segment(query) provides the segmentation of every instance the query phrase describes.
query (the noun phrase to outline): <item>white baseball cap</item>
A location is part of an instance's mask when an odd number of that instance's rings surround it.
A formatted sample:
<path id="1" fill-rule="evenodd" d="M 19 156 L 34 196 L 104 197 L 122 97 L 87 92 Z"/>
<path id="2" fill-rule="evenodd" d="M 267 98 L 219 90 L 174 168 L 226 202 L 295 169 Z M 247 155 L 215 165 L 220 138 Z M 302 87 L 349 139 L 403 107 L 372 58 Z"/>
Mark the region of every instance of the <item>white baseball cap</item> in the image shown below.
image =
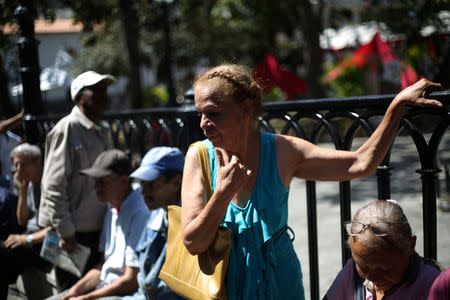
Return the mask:
<path id="1" fill-rule="evenodd" d="M 117 79 L 113 76 L 108 74 L 102 75 L 94 71 L 88 71 L 79 75 L 72 81 L 70 91 L 71 91 L 71 95 L 72 101 L 75 101 L 75 98 L 81 89 L 85 87 L 92 86 L 104 80 L 106 84 L 111 84 Z"/>

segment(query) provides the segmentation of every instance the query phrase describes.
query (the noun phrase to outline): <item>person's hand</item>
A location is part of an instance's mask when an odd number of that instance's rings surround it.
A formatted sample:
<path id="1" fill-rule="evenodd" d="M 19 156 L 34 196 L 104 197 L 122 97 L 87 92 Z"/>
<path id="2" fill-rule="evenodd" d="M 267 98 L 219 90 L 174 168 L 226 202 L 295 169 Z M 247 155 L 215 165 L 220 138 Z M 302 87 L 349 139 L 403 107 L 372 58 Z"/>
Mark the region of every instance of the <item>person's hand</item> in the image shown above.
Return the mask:
<path id="1" fill-rule="evenodd" d="M 5 133 L 9 130 L 11 130 L 17 127 L 22 121 L 24 113 L 24 108 L 22 108 L 19 114 L 16 115 L 8 119 L 4 120 L 1 122 L 0 123 L 0 135 Z"/>
<path id="2" fill-rule="evenodd" d="M 19 176 L 19 174 L 17 171 L 14 175 L 14 176 L 16 180 L 19 192 L 20 193 L 22 193 L 22 195 L 26 195 L 28 190 L 29 178 L 26 177 L 28 176 Z"/>
<path id="3" fill-rule="evenodd" d="M 16 248 L 21 247 L 27 244 L 27 235 L 19 234 L 10 234 L 4 243 L 5 247 L 13 249 Z"/>
<path id="4" fill-rule="evenodd" d="M 429 93 L 435 91 L 443 89 L 441 83 L 435 83 L 423 78 L 414 84 L 402 90 L 395 98 L 396 100 L 408 105 L 420 106 L 435 107 L 442 107 L 442 103 L 436 100 L 432 100 L 427 98 Z"/>
<path id="5" fill-rule="evenodd" d="M 59 242 L 59 247 L 67 252 L 67 253 L 72 254 L 75 250 L 77 243 L 77 241 L 75 237 L 73 236 L 74 237 L 65 238 L 61 238 Z"/>
<path id="6" fill-rule="evenodd" d="M 240 161 L 236 154 L 231 154 L 227 155 L 228 159 L 225 160 L 223 155 L 222 150 L 215 149 L 218 163 L 217 180 L 218 186 L 224 189 L 232 191 L 232 197 L 244 187 L 248 179 L 251 175 L 251 170 L 248 170 Z"/>

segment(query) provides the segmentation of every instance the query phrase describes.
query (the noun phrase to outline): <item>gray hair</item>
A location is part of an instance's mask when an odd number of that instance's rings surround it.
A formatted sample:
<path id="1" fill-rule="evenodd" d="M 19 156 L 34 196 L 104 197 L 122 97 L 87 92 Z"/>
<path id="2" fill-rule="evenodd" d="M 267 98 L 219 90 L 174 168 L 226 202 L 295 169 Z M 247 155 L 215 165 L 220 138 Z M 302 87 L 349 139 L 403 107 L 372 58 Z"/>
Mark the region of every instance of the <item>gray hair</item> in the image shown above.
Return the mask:
<path id="1" fill-rule="evenodd" d="M 377 200 L 366 205 L 359 209 L 355 214 L 353 221 L 365 224 L 376 224 L 377 228 L 388 234 L 385 236 L 377 236 L 369 229 L 365 230 L 359 235 L 353 238 L 368 248 L 381 248 L 388 249 L 393 248 L 401 250 L 406 250 L 410 248 L 410 243 L 412 236 L 412 231 L 407 219 L 401 207 L 397 204 L 390 201 L 382 200 Z M 349 246 L 350 244 L 350 240 L 351 236 L 348 241 Z"/>
<path id="2" fill-rule="evenodd" d="M 39 147 L 35 145 L 32 145 L 28 143 L 23 143 L 13 148 L 10 154 L 11 159 L 12 159 L 17 155 L 28 156 L 32 158 L 34 160 L 41 160 L 42 155 Z"/>

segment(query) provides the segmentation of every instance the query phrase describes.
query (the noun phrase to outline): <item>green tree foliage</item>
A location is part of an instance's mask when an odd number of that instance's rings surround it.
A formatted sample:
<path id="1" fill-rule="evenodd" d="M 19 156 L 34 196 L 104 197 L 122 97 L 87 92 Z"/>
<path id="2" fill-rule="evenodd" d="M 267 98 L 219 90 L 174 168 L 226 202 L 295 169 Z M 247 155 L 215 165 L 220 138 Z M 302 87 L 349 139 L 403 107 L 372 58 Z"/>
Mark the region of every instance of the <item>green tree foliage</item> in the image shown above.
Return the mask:
<path id="1" fill-rule="evenodd" d="M 251 67 L 258 63 L 269 53 L 273 53 L 284 67 L 295 73 L 298 67 L 307 64 L 308 78 L 317 83 L 310 83 L 310 86 L 321 86 L 318 79 L 321 73 L 321 51 L 317 50 L 318 46 L 320 27 L 317 21 L 319 10 L 315 11 L 308 1 L 301 1 L 287 0 L 279 2 L 267 0 L 228 0 L 216 1 L 186 0 L 180 0 L 177 7 L 181 13 L 180 28 L 183 32 L 188 32 L 190 42 L 182 47 L 185 52 L 187 46 L 199 58 L 204 57 L 208 58 L 207 65 L 213 65 L 224 62 L 245 64 Z M 324 88 L 316 88 L 311 94 L 319 95 Z M 307 53 L 310 59 L 305 61 L 303 53 Z M 308 20 L 302 22 L 306 15 Z"/>
<path id="2" fill-rule="evenodd" d="M 139 38 L 138 5 L 144 1 L 122 0 L 92 1 L 86 0 L 66 0 L 64 3 L 73 9 L 75 21 L 80 22 L 84 25 L 84 29 L 88 36 L 85 40 L 87 48 L 83 51 L 78 68 L 101 70 L 118 75 L 127 75 L 129 79 L 127 90 L 128 97 L 132 103 L 132 107 L 137 108 L 142 107 L 142 101 L 141 82 L 139 70 L 140 62 Z M 93 32 L 96 26 L 102 26 L 102 29 L 93 34 Z M 110 52 L 101 51 L 102 47 L 112 51 Z M 97 65 L 94 64 L 98 61 Z"/>
<path id="3" fill-rule="evenodd" d="M 399 57 L 405 60 L 415 69 L 421 74 L 433 80 L 445 81 L 445 79 L 438 75 L 442 70 L 450 67 L 449 63 L 450 59 L 450 42 L 439 34 L 443 28 L 446 31 L 450 22 L 448 15 L 442 14 L 442 11 L 448 11 L 450 6 L 450 0 L 406 0 L 402 1 L 369 1 L 369 8 L 363 11 L 362 20 L 375 20 L 385 23 L 392 32 L 401 36 L 400 43 L 393 48 Z M 427 26 L 434 29 L 434 33 L 427 37 L 422 37 L 421 30 Z M 432 45 L 434 54 L 430 54 L 430 45 Z M 446 82 L 450 82 L 448 78 Z"/>
<path id="4" fill-rule="evenodd" d="M 117 1 L 111 0 L 96 1 L 86 0 L 62 0 L 63 4 L 71 8 L 73 12 L 73 16 L 75 21 L 83 24 L 86 32 L 92 31 L 95 25 L 100 24 L 111 17 L 117 17 Z M 133 3 L 132 1 L 129 2 Z"/>
<path id="5" fill-rule="evenodd" d="M 286 0 L 281 2 L 266 0 L 176 0 L 170 3 L 170 17 L 168 21 L 171 25 L 173 63 L 179 69 L 185 70 L 184 76 L 178 79 L 176 86 L 179 94 L 188 89 L 194 76 L 198 71 L 197 66 L 209 66 L 227 62 L 243 64 L 252 67 L 261 61 L 267 53 L 273 53 L 284 67 L 295 73 L 299 66 L 307 64 L 306 70 L 310 74 L 311 82 L 318 81 L 315 74 L 320 74 L 321 59 L 320 52 L 316 50 L 320 28 L 317 21 L 320 10 L 314 10 L 309 1 Z M 161 1 L 129 0 L 126 5 L 133 8 L 138 28 L 130 32 L 136 34 L 133 39 L 137 40 L 138 48 L 131 49 L 124 36 L 130 36 L 129 24 L 121 15 L 122 8 L 120 0 L 93 1 L 87 0 L 65 0 L 61 3 L 73 9 L 75 21 L 83 23 L 85 31 L 83 42 L 85 49 L 80 53 L 76 73 L 88 68 L 117 75 L 130 74 L 130 65 L 149 63 L 158 70 L 157 75 L 161 80 L 167 76 L 166 51 L 167 41 L 164 34 L 164 18 Z M 135 59 L 132 63 L 126 56 L 132 50 Z M 304 60 L 304 53 L 308 53 L 308 59 Z M 101 28 L 95 30 L 97 24 L 101 24 Z M 311 83 L 310 86 L 319 86 Z"/>
<path id="6" fill-rule="evenodd" d="M 267 0 L 224 0 L 220 1 L 212 0 L 177 0 L 170 5 L 171 11 L 169 22 L 172 29 L 172 57 L 174 65 L 179 69 L 185 70 L 184 76 L 177 81 L 177 89 L 179 94 L 189 88 L 194 76 L 198 71 L 197 66 L 202 65 L 210 66 L 222 63 L 238 63 L 253 67 L 262 60 L 267 53 L 274 53 L 277 58 L 283 66 L 295 73 L 298 67 L 305 63 L 303 53 L 309 50 L 302 41 L 302 30 L 310 30 L 312 26 L 305 24 L 304 28 L 299 21 L 306 11 L 298 1 L 287 0 L 280 3 Z M 158 78 L 166 78 L 165 60 L 166 48 L 163 27 L 165 21 L 162 14 L 162 7 L 159 1 L 140 2 L 136 0 L 139 6 L 138 15 L 141 43 L 140 54 L 149 57 L 152 65 L 156 67 Z M 321 65 L 321 57 L 317 56 L 317 60 L 308 60 L 309 65 L 319 70 Z M 318 40 L 319 28 L 314 34 L 308 34 L 316 37 L 316 46 L 318 46 Z M 94 39 L 95 43 L 101 43 L 101 39 Z M 320 52 L 315 49 L 314 53 Z"/>
<path id="7" fill-rule="evenodd" d="M 440 33 L 445 23 L 450 24 L 450 20 L 442 20 L 442 11 L 449 8 L 450 0 L 415 0 L 393 1 L 373 0 L 367 2 L 367 7 L 362 13 L 362 21 L 368 21 L 375 20 L 386 25 L 391 33 L 396 35 L 395 40 L 391 44 L 396 56 L 402 61 L 406 62 L 416 70 L 418 74 L 442 83 L 450 82 L 444 71 L 450 69 L 450 51 L 448 38 L 444 38 Z M 352 67 L 347 69 L 336 79 L 329 84 L 336 96 L 353 96 L 366 94 L 369 90 L 367 84 L 363 79 L 367 77 L 369 70 Z M 400 78 L 398 83 L 386 82 L 381 82 L 379 87 L 382 92 L 394 92 L 400 88 Z M 421 30 L 427 26 L 431 26 L 435 30 L 433 34 L 423 37 Z M 380 65 L 377 71 L 382 72 L 384 66 Z"/>
<path id="8" fill-rule="evenodd" d="M 72 70 L 72 75 L 74 76 L 86 70 L 93 69 L 101 73 L 108 73 L 118 75 L 125 75 L 127 70 L 127 65 L 126 58 L 123 53 L 125 46 L 121 32 L 121 24 L 119 19 L 107 21 L 99 30 L 84 33 L 82 41 L 84 48 L 78 55 L 77 62 Z"/>
<path id="9" fill-rule="evenodd" d="M 414 0 L 392 1 L 373 1 L 368 1 L 368 9 L 363 10 L 362 20 L 376 20 L 385 23 L 393 33 L 398 33 L 405 34 L 409 36 L 417 36 L 419 33 L 421 28 L 426 25 L 433 25 L 440 29 L 443 25 L 442 20 L 435 15 L 442 10 L 448 10 L 450 2 L 449 0 Z"/>
<path id="10" fill-rule="evenodd" d="M 347 97 L 354 96 L 367 95 L 367 92 L 365 78 L 365 73 L 368 72 L 367 68 L 359 68 L 355 66 L 346 68 L 334 81 L 330 82 L 330 86 L 334 91 L 336 97 Z"/>

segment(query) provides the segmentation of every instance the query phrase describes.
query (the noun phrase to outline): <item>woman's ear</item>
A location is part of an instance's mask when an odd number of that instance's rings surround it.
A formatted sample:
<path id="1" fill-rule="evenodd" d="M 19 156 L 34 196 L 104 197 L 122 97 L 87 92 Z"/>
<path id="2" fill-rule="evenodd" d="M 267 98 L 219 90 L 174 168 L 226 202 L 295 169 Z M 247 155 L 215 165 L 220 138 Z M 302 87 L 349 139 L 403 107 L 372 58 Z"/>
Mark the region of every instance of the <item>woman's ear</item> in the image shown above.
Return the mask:
<path id="1" fill-rule="evenodd" d="M 241 108 L 241 116 L 244 118 L 251 118 L 254 109 L 252 100 L 249 98 L 245 98 L 242 102 L 240 106 Z"/>

